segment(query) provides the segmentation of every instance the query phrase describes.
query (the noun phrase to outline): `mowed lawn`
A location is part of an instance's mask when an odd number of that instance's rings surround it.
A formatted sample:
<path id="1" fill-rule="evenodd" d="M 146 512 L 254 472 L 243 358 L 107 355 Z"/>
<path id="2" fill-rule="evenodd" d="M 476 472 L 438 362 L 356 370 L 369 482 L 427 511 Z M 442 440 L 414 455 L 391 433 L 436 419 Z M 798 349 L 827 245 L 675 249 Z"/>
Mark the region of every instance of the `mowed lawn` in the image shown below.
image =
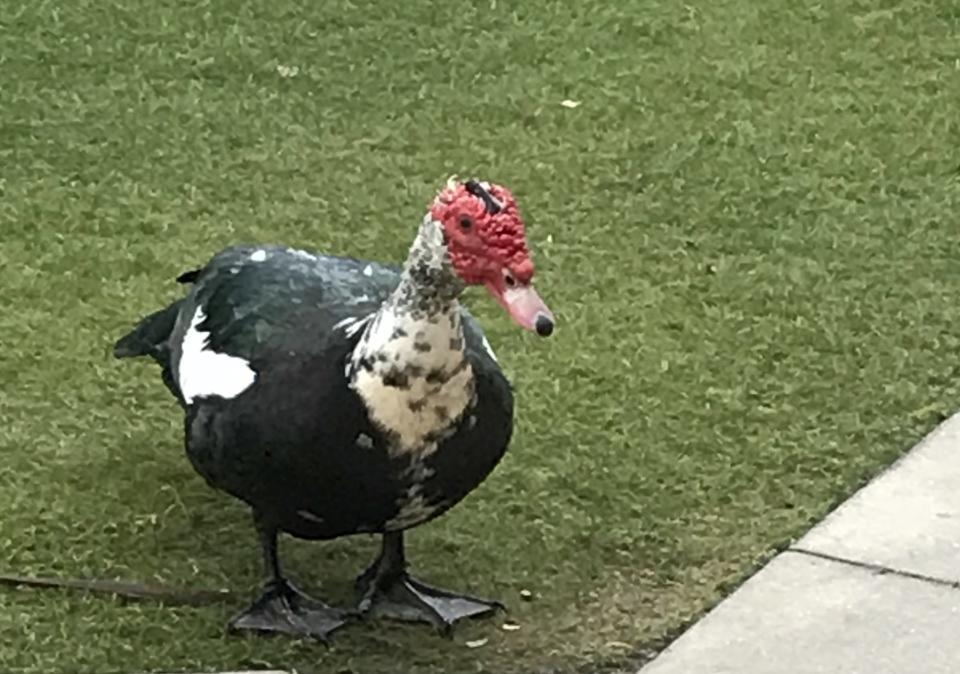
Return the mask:
<path id="1" fill-rule="evenodd" d="M 960 341 L 960 1 L 839 0 L 823 3 L 766 0 L 461 2 L 77 0 L 66 3 L 6 0 L 0 26 L 0 572 L 125 579 L 234 592 L 225 603 L 189 608 L 62 591 L 0 588 L 0 670 L 29 673 L 175 671 L 269 667 L 336 673 L 628 671 L 957 407 Z M 518 428 L 511 452 L 490 479 L 458 508 L 408 537 L 414 571 L 431 582 L 504 599 L 520 629 L 505 632 L 502 618 L 466 624 L 447 642 L 423 627 L 378 623 L 343 630 L 329 649 L 309 642 L 224 636 L 224 622 L 253 596 L 260 577 L 259 554 L 244 506 L 207 488 L 182 455 L 180 414 L 149 363 L 113 362 L 109 347 L 140 315 L 179 295 L 173 277 L 233 242 L 276 242 L 391 261 L 401 260 L 430 198 L 452 173 L 495 180 L 513 187 L 527 216 L 541 292 L 558 315 L 558 332 L 548 341 L 520 333 L 481 291 L 468 294 L 518 392 Z M 360 537 L 331 543 L 282 542 L 290 575 L 313 592 L 343 604 L 377 540 Z"/>

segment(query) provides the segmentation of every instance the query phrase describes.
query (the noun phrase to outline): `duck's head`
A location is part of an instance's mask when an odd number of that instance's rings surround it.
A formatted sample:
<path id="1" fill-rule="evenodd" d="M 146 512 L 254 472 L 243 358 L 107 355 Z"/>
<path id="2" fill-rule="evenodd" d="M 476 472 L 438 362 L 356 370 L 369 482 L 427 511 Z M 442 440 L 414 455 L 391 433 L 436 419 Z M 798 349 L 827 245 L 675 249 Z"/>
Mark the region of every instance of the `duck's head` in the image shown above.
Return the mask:
<path id="1" fill-rule="evenodd" d="M 550 336 L 555 324 L 554 316 L 533 287 L 535 269 L 527 244 L 525 227 L 512 192 L 501 185 L 473 180 L 464 181 L 450 180 L 434 201 L 430 210 L 432 219 L 441 224 L 451 265 L 458 276 L 468 285 L 483 285 L 518 325 L 542 336 Z"/>

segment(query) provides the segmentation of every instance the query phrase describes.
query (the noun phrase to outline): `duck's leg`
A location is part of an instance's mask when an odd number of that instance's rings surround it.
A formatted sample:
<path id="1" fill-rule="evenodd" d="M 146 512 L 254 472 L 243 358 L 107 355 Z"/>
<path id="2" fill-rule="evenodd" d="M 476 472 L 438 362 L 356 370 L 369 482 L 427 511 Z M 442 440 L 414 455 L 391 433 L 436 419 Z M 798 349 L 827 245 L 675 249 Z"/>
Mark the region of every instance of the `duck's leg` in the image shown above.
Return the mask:
<path id="1" fill-rule="evenodd" d="M 402 532 L 390 532 L 383 535 L 381 552 L 375 561 L 357 580 L 358 610 L 361 614 L 380 616 L 402 620 L 427 622 L 433 625 L 443 634 L 449 636 L 456 621 L 470 617 L 485 617 L 505 608 L 498 602 L 462 595 L 431 587 L 409 576 L 407 572 Z"/>
<path id="2" fill-rule="evenodd" d="M 284 633 L 302 637 L 309 637 L 326 642 L 330 634 L 345 623 L 345 614 L 302 592 L 289 582 L 282 574 L 278 558 L 276 526 L 267 523 L 255 514 L 255 520 L 263 552 L 266 577 L 261 596 L 245 611 L 232 619 L 229 624 L 230 631 L 251 631 L 261 633 Z"/>

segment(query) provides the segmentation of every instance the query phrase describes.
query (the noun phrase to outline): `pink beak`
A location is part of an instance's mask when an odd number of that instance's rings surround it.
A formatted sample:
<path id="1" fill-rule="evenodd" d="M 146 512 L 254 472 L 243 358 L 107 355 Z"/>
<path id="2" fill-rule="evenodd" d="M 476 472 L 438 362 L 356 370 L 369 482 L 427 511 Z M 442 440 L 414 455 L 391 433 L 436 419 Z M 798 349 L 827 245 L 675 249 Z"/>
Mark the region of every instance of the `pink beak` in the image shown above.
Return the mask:
<path id="1" fill-rule="evenodd" d="M 517 324 L 527 330 L 534 331 L 539 335 L 545 337 L 553 333 L 555 322 L 553 314 L 540 297 L 532 285 L 517 285 L 505 288 L 502 292 L 491 284 L 487 284 L 487 288 L 506 310 Z"/>

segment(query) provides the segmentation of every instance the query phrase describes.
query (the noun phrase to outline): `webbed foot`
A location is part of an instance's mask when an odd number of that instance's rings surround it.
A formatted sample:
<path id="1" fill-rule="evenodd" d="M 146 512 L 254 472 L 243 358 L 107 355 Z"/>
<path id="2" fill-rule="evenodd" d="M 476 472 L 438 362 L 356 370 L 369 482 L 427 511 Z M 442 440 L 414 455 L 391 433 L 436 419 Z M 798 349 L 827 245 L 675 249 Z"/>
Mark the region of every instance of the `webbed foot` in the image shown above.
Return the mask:
<path id="1" fill-rule="evenodd" d="M 298 637 L 308 637 L 327 643 L 332 632 L 345 624 L 348 613 L 333 608 L 321 601 L 313 598 L 298 589 L 283 576 L 278 557 L 276 526 L 255 511 L 254 518 L 262 549 L 267 580 L 263 587 L 261 596 L 247 609 L 229 622 L 228 632 L 283 633 Z"/>
<path id="2" fill-rule="evenodd" d="M 247 631 L 262 633 L 283 633 L 299 637 L 308 637 L 327 643 L 330 634 L 346 623 L 346 614 L 300 591 L 286 580 L 270 580 L 265 586 L 262 594 L 248 609 L 231 620 L 227 628 L 232 632 Z"/>
<path id="3" fill-rule="evenodd" d="M 361 614 L 407 621 L 431 623 L 442 635 L 451 636 L 454 624 L 465 618 L 486 617 L 506 608 L 500 602 L 458 594 L 432 587 L 411 577 L 406 571 L 403 550 L 402 534 L 395 532 L 384 535 L 383 549 L 379 557 L 357 580 L 357 611 Z"/>

